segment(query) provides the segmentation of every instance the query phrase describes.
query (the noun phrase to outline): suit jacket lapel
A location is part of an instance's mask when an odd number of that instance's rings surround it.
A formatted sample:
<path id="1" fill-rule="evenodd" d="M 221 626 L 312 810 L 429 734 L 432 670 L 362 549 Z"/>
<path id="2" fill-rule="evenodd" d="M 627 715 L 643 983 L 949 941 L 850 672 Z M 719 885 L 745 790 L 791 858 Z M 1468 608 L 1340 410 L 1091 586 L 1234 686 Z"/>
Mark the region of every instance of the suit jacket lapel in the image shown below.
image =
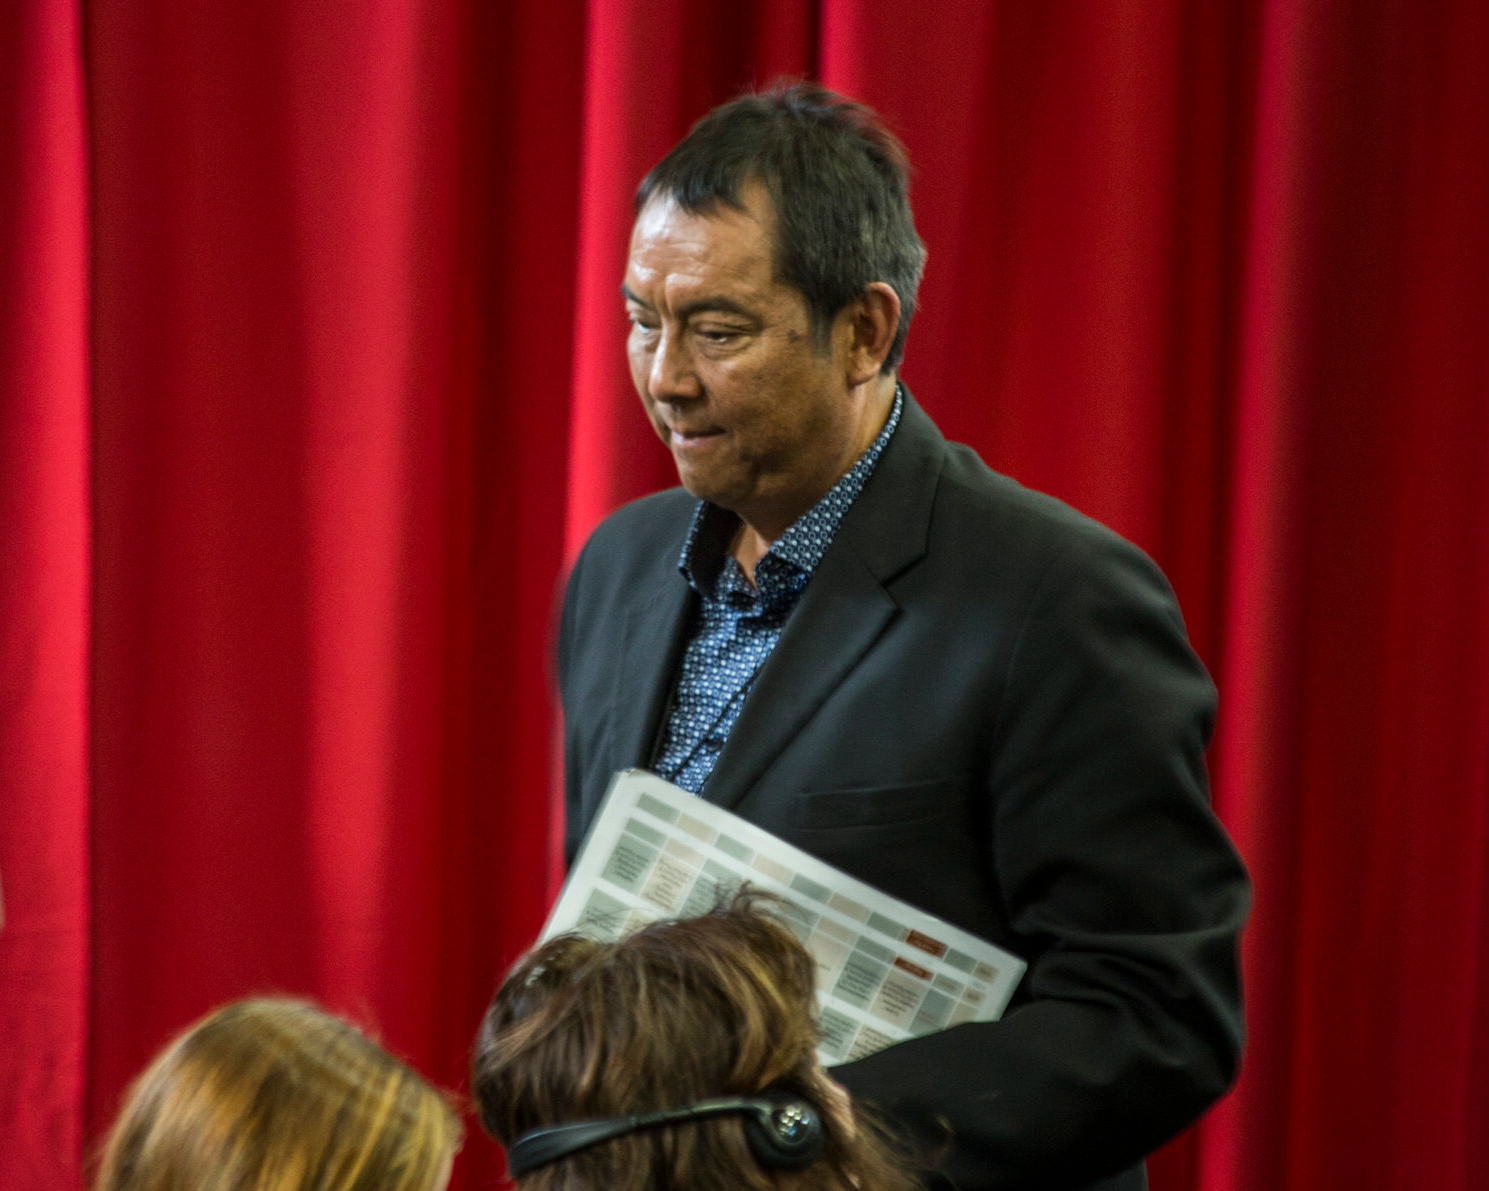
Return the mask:
<path id="1" fill-rule="evenodd" d="M 736 806 L 785 747 L 869 651 L 896 614 L 897 604 L 886 584 L 925 554 L 932 505 L 945 448 L 944 439 L 907 393 L 901 423 L 808 584 L 777 645 L 759 673 L 702 795 L 725 808 Z"/>
<path id="2" fill-rule="evenodd" d="M 614 720 L 612 771 L 651 764 L 653 745 L 680 660 L 693 597 L 692 590 L 676 568 L 674 555 L 651 583 L 646 585 L 628 610 L 620 642 L 620 653 L 613 698 Z"/>

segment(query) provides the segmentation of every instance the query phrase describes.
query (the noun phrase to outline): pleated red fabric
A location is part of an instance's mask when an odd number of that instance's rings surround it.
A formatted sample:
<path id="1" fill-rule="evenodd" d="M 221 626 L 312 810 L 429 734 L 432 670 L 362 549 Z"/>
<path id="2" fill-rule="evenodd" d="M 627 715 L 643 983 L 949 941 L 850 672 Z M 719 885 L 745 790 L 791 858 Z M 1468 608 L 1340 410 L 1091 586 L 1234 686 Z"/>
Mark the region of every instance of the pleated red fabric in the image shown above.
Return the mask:
<path id="1" fill-rule="evenodd" d="M 29 0 L 0 8 L 0 1187 L 63 1187 L 76 1180 L 82 1143 L 89 995 L 88 603 L 90 562 L 88 392 L 88 206 L 85 102 L 78 13 L 68 0 Z"/>

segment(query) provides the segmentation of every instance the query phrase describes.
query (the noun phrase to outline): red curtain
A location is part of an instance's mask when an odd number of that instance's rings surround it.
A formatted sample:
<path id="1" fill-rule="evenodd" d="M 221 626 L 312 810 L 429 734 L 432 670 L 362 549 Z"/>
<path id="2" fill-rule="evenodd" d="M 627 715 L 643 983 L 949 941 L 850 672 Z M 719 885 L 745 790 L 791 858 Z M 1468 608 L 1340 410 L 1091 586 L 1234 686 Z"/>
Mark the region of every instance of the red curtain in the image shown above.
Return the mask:
<path id="1" fill-rule="evenodd" d="M 498 972 L 535 933 L 555 885 L 548 626 L 564 560 L 604 511 L 671 478 L 628 389 L 617 290 L 635 181 L 709 105 L 783 72 L 813 75 L 879 108 L 909 145 L 918 222 L 932 254 L 904 374 L 933 417 L 995 465 L 1100 517 L 1150 550 L 1169 573 L 1223 698 L 1211 763 L 1216 799 L 1259 884 L 1245 950 L 1251 1041 L 1237 1091 L 1152 1163 L 1159 1191 L 1483 1187 L 1489 1164 L 1489 78 L 1489 12 L 1477 0 L 1191 4 L 1176 0 L 1046 4 L 772 0 L 322 0 L 203 5 L 180 0 L 16 0 L 0 13 L 0 1148 L 0 1187 L 74 1187 L 125 1083 L 169 1034 L 219 1000 L 270 989 L 313 995 L 366 1021 L 434 1078 L 458 1086 L 469 1037 Z M 490 1185 L 501 1163 L 478 1136 L 459 1164 L 461 1186 Z"/>
<path id="2" fill-rule="evenodd" d="M 26 1189 L 68 1185 L 80 1151 L 88 1026 L 89 918 L 87 830 L 89 499 L 87 280 L 88 217 L 83 74 L 79 57 L 80 23 L 73 3 L 39 0 L 0 8 L 0 1186 Z"/>

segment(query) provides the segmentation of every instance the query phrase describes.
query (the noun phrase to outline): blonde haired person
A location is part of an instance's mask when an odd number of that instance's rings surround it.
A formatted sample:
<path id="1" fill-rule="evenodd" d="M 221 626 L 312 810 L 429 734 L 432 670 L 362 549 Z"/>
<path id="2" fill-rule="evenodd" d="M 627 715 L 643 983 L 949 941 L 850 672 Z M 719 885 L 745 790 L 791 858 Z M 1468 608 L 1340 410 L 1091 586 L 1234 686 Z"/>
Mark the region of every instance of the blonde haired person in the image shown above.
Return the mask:
<path id="1" fill-rule="evenodd" d="M 769 901 L 747 893 L 701 917 L 657 922 L 609 944 L 567 934 L 533 950 L 513 968 L 497 991 L 478 1032 L 472 1056 L 472 1090 L 483 1129 L 507 1148 L 509 1173 L 522 1191 L 779 1191 L 912 1191 L 920 1186 L 886 1137 L 855 1108 L 847 1092 L 827 1077 L 816 1057 L 814 961 L 792 932 L 769 911 Z"/>
<path id="2" fill-rule="evenodd" d="M 189 1028 L 163 1050 L 132 1086 L 104 1147 L 94 1191 L 443 1191 L 462 1135 L 461 1125 L 443 1096 L 412 1070 L 350 1024 L 305 1002 L 263 997 L 226 1004 Z"/>

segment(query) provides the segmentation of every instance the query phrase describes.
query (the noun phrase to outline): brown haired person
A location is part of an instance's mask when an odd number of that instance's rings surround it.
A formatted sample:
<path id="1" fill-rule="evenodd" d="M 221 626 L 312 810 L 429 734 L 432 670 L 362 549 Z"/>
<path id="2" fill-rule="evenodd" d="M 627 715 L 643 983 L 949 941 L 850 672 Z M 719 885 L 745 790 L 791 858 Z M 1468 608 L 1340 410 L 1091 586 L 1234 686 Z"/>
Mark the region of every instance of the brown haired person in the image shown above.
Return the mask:
<path id="1" fill-rule="evenodd" d="M 510 971 L 493 998 L 476 1038 L 472 1060 L 472 1089 L 482 1127 L 507 1148 L 509 1173 L 523 1191 L 770 1191 L 914 1191 L 919 1187 L 902 1159 L 868 1120 L 856 1119 L 850 1096 L 828 1078 L 815 1057 L 814 961 L 790 930 L 747 896 L 697 918 L 658 922 L 609 944 L 567 934 L 533 950 Z"/>
<path id="2" fill-rule="evenodd" d="M 442 1095 L 409 1068 L 351 1025 L 306 1003 L 267 997 L 231 1003 L 206 1016 L 170 1043 L 134 1083 L 106 1142 L 94 1191 L 440 1191 L 446 1186 L 463 1131 Z"/>
<path id="3" fill-rule="evenodd" d="M 641 182 L 623 286 L 631 377 L 648 420 L 672 453 L 681 486 L 626 505 L 597 527 L 570 572 L 556 645 L 563 714 L 568 856 L 573 856 L 616 771 L 643 766 L 889 894 L 1021 956 L 1029 967 L 1002 1019 L 914 1038 L 833 1070 L 835 1080 L 923 1138 L 946 1182 L 960 1191 L 1145 1187 L 1143 1157 L 1196 1119 L 1232 1082 L 1243 1037 L 1236 942 L 1250 906 L 1248 876 L 1209 804 L 1204 753 L 1216 718 L 1216 690 L 1188 641 L 1173 592 L 1151 558 L 1097 522 L 988 468 L 970 448 L 947 441 L 898 376 L 925 255 L 909 209 L 906 156 L 871 111 L 817 86 L 805 85 L 739 98 L 707 114 Z M 994 328 L 966 326 L 963 350 L 975 357 Z M 937 393 L 938 401 L 987 402 L 989 392 Z"/>

